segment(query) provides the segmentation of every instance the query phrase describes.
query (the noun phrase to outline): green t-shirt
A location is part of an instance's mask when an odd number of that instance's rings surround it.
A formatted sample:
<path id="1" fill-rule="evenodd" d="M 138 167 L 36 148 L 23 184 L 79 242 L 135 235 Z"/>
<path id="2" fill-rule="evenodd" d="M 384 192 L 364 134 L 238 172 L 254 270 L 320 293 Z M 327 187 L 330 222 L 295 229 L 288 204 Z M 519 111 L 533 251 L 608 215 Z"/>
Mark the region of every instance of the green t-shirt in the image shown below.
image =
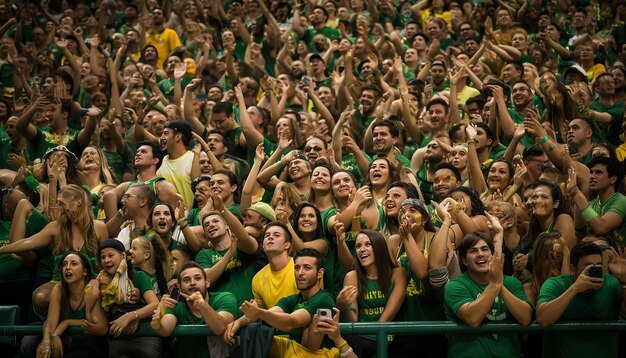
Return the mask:
<path id="1" fill-rule="evenodd" d="M 517 334 L 492 334 L 488 335 L 449 335 L 448 357 L 519 357 L 521 353 L 519 338 Z M 449 320 L 462 323 L 456 314 L 459 308 L 465 304 L 475 301 L 483 292 L 487 285 L 480 285 L 475 282 L 466 273 L 455 277 L 445 286 L 444 300 L 446 315 Z M 487 315 L 484 321 L 491 322 L 517 322 L 507 308 L 502 298 L 498 296 L 494 301 L 492 308 Z M 510 276 L 504 276 L 504 285 L 514 296 L 527 302 L 528 301 L 521 282 L 517 278 Z"/>
<path id="2" fill-rule="evenodd" d="M 168 100 L 172 101 L 174 97 L 175 82 L 173 78 L 166 78 L 158 83 L 158 86 L 161 91 L 168 99 Z M 181 97 L 185 88 L 191 81 L 194 77 L 186 76 L 181 77 Z"/>
<path id="3" fill-rule="evenodd" d="M 0 155 L 0 169 L 9 169 L 15 171 L 19 169 L 10 165 L 8 162 L 8 154 L 16 154 L 24 157 L 28 165 L 33 162 L 33 156 L 34 148 L 32 143 L 27 142 L 26 146 L 24 150 L 17 150 L 13 145 L 11 141 L 8 137 L 0 138 L 0 153 L 3 155 Z"/>
<path id="4" fill-rule="evenodd" d="M 57 136 L 51 133 L 49 128 L 44 128 L 43 130 L 37 127 L 35 137 L 29 141 L 33 146 L 34 151 L 33 152 L 34 159 L 37 158 L 43 158 L 44 154 L 49 148 L 53 148 L 61 145 L 67 147 L 69 143 L 73 141 L 78 135 L 79 131 L 69 127 L 64 136 Z"/>
<path id="5" fill-rule="evenodd" d="M 604 275 L 604 282 L 600 289 L 592 293 L 578 294 L 574 297 L 557 322 L 576 321 L 609 321 L 618 319 L 623 296 L 620 282 L 613 275 Z M 566 333 L 551 334 L 545 333 L 543 341 L 543 357 L 618 357 L 618 334 L 604 333 L 593 334 L 589 333 Z M 562 295 L 574 282 L 574 277 L 571 273 L 553 277 L 545 281 L 541 288 L 537 301 L 537 306 L 554 300 Z"/>
<path id="6" fill-rule="evenodd" d="M 22 281 L 27 281 L 33 279 L 33 272 L 22 265 L 21 262 L 13 258 L 12 254 L 0 254 L 0 283 L 8 283 Z M 31 216 L 26 221 L 26 228 L 25 237 L 29 237 L 39 232 L 48 224 L 48 220 L 43 215 L 34 209 Z M 12 222 L 10 221 L 2 220 L 0 223 L 0 248 L 10 244 L 9 236 Z"/>
<path id="7" fill-rule="evenodd" d="M 205 336 L 181 336 L 177 338 L 177 343 L 176 347 L 177 357 L 194 358 L 203 358 L 210 357 L 208 349 L 207 341 Z M 208 293 L 209 299 L 209 303 L 216 312 L 230 312 L 235 318 L 238 311 L 238 307 L 235 296 L 231 293 L 227 292 L 218 292 L 214 293 Z M 167 309 L 166 314 L 173 314 L 177 319 L 177 325 L 202 325 L 206 324 L 203 318 L 195 316 L 188 307 L 185 301 L 181 301 L 175 306 L 173 310 Z"/>
<path id="8" fill-rule="evenodd" d="M 594 143 L 608 142 L 614 146 L 618 146 L 622 143 L 619 137 L 622 132 L 622 125 L 625 109 L 624 103 L 616 103 L 610 107 L 604 106 L 598 99 L 589 106 L 590 109 L 599 112 L 611 114 L 611 122 L 608 124 L 604 124 L 593 121 L 593 135 L 592 139 Z"/>
<path id="9" fill-rule="evenodd" d="M 227 211 L 228 210 L 235 215 L 235 216 L 240 217 L 241 213 L 240 204 L 236 203 L 229 204 L 231 205 L 226 206 Z"/>
<path id="10" fill-rule="evenodd" d="M 301 40 L 308 44 L 307 45 L 310 51 L 317 52 L 313 42 L 313 38 L 318 34 L 323 34 L 327 39 L 332 40 L 339 39 L 340 35 L 339 30 L 335 29 L 326 26 L 320 29 L 309 28 L 305 30 Z"/>
<path id="11" fill-rule="evenodd" d="M 492 148 L 489 154 L 489 159 L 494 160 L 499 159 L 503 156 L 506 151 L 507 147 L 500 143 L 497 144 L 497 145 Z"/>
<path id="12" fill-rule="evenodd" d="M 152 281 L 149 276 L 146 272 L 140 270 L 136 270 L 134 273 L 133 282 L 134 286 L 139 289 L 141 295 L 143 296 L 145 292 L 152 290 L 154 291 L 153 285 Z"/>
<path id="13" fill-rule="evenodd" d="M 351 154 L 346 154 L 342 156 L 342 160 L 341 167 L 346 170 L 350 172 L 354 176 L 357 183 L 359 183 L 363 180 L 363 176 L 359 168 L 354 155 L 350 153 Z M 367 153 L 363 152 L 363 154 L 371 164 L 372 159 Z"/>
<path id="14" fill-rule="evenodd" d="M 123 183 L 123 175 L 126 173 L 132 173 L 132 166 L 134 154 L 131 151 L 126 141 L 124 146 L 120 152 L 112 152 L 102 149 L 112 173 L 119 183 Z"/>
<path id="15" fill-rule="evenodd" d="M 214 292 L 229 292 L 235 295 L 237 299 L 237 308 L 245 301 L 253 298 L 251 286 L 252 280 L 255 274 L 254 264 L 256 256 L 244 253 L 238 250 L 231 258 L 228 263 L 226 268 L 217 282 L 211 282 L 210 290 Z M 196 257 L 196 262 L 204 269 L 211 268 L 218 263 L 227 252 L 228 249 L 218 251 L 212 248 L 206 248 L 199 251 Z M 237 311 L 235 319 L 240 316 L 241 312 Z"/>
<path id="16" fill-rule="evenodd" d="M 230 146 L 229 147 L 228 154 L 232 155 L 243 160 L 247 160 L 247 148 L 241 146 L 240 142 L 240 138 L 242 131 L 241 127 L 237 127 L 229 132 L 227 133 L 228 137 Z"/>
<path id="17" fill-rule="evenodd" d="M 599 196 L 589 202 L 589 206 L 593 208 L 597 214 L 601 216 L 609 212 L 615 212 L 622 217 L 622 224 L 615 230 L 605 236 L 609 238 L 609 240 L 624 247 L 626 236 L 626 196 L 618 192 L 613 194 L 605 203 L 601 203 Z"/>
<path id="18" fill-rule="evenodd" d="M 335 305 L 332 295 L 326 290 L 320 289 L 317 293 L 305 301 L 300 293 L 281 298 L 276 304 L 277 307 L 281 308 L 284 312 L 289 314 L 301 309 L 305 309 L 310 315 L 312 320 L 314 314 L 319 308 L 332 310 Z M 298 328 L 289 332 L 289 338 L 301 344 L 302 332 L 302 328 Z"/>
<path id="19" fill-rule="evenodd" d="M 373 280 L 368 278 L 364 297 L 358 297 L 358 322 L 378 322 L 385 309 L 389 296 L 393 289 L 393 284 L 391 284 L 387 292 L 382 292 L 378 280 Z M 374 341 L 376 340 L 376 335 L 361 335 L 365 338 Z"/>
<path id="20" fill-rule="evenodd" d="M 515 124 L 523 124 L 525 115 L 517 112 L 513 109 L 509 109 L 508 112 L 512 119 Z M 525 148 L 527 148 L 535 144 L 535 138 L 533 135 L 526 133 L 520 142 Z M 504 136 L 501 136 L 501 140 L 502 144 L 508 146 L 510 140 Z"/>
<path id="21" fill-rule="evenodd" d="M 400 153 L 396 153 L 398 154 L 395 154 L 396 159 L 402 164 L 402 167 L 407 168 L 411 168 L 411 160 L 406 157 L 402 154 Z M 374 155 L 376 156 L 372 157 L 372 161 L 378 159 L 378 155 Z"/>

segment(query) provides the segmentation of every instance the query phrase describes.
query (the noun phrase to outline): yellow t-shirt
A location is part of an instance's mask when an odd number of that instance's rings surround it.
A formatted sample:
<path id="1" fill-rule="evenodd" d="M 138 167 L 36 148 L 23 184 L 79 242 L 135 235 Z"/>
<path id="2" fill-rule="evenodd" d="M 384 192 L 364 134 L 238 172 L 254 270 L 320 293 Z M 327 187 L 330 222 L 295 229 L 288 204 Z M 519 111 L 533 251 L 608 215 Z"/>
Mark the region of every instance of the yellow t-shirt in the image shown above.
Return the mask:
<path id="1" fill-rule="evenodd" d="M 299 292 L 296 285 L 295 278 L 293 258 L 290 258 L 289 263 L 281 270 L 275 272 L 271 270 L 269 264 L 256 273 L 252 280 L 252 290 L 254 298 L 260 308 L 269 308 L 275 306 L 278 301 L 282 298 L 295 294 Z"/>
<path id="2" fill-rule="evenodd" d="M 176 48 L 183 46 L 177 34 L 173 29 L 165 28 L 161 33 L 153 32 L 149 32 L 146 36 L 146 45 L 152 45 L 156 48 L 158 53 L 157 68 L 159 69 L 163 69 L 163 64 L 166 59 L 171 51 Z"/>
<path id="3" fill-rule="evenodd" d="M 174 185 L 183 198 L 186 207 L 190 208 L 193 204 L 194 196 L 191 187 L 191 172 L 194 155 L 191 151 L 187 151 L 184 155 L 174 160 L 171 160 L 168 155 L 164 157 L 163 161 L 160 167 L 157 171 L 157 175 L 162 177 Z"/>
<path id="4" fill-rule="evenodd" d="M 596 64 L 588 70 L 586 71 L 587 73 L 587 77 L 590 83 L 595 80 L 598 75 L 606 71 L 605 65 L 601 64 Z"/>
<path id="5" fill-rule="evenodd" d="M 452 25 L 451 14 L 449 11 L 445 11 L 440 14 L 432 12 L 432 7 L 427 9 L 423 10 L 421 14 L 422 30 L 424 33 L 428 33 L 426 28 L 428 22 L 431 17 L 435 17 L 440 18 L 444 20 L 448 28 L 448 30 L 452 30 Z"/>

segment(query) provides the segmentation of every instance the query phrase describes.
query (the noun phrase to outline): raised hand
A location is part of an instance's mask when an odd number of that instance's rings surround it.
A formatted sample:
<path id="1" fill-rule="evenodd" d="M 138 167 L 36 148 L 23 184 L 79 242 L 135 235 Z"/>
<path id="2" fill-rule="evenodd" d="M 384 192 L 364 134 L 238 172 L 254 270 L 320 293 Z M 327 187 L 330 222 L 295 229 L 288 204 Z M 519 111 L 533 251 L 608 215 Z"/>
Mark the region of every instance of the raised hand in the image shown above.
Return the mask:
<path id="1" fill-rule="evenodd" d="M 185 63 L 181 63 L 175 67 L 174 72 L 174 76 L 176 79 L 180 79 L 181 78 L 185 75 L 186 69 L 186 65 Z"/>
<path id="2" fill-rule="evenodd" d="M 349 285 L 343 287 L 343 288 L 338 295 L 336 300 L 336 304 L 339 309 L 346 309 L 356 300 L 358 292 L 356 286 Z"/>

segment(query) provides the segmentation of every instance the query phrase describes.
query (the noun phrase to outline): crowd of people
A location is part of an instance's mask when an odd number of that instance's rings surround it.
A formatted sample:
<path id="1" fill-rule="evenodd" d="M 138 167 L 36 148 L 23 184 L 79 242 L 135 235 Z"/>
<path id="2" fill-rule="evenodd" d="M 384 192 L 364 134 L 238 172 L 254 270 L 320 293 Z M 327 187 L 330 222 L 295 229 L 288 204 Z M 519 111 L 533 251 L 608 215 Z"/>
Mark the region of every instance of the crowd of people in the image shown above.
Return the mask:
<path id="1" fill-rule="evenodd" d="M 547 326 L 566 321 L 612 321 L 626 317 L 626 185 L 624 178 L 626 151 L 626 3 L 614 0 L 97 0 L 0 0 L 0 306 L 19 305 L 21 324 L 42 324 L 43 335 L 23 337 L 14 354 L 20 357 L 375 357 L 376 335 L 342 334 L 338 322 L 451 321 L 472 327 L 501 322 Z M 387 346 L 391 356 L 462 357 L 617 357 L 626 354 L 615 332 L 524 335 L 505 333 L 467 335 L 388 335 Z M 177 325 L 207 325 L 210 336 L 171 336 Z M 141 323 L 150 326 L 151 334 L 134 335 Z"/>

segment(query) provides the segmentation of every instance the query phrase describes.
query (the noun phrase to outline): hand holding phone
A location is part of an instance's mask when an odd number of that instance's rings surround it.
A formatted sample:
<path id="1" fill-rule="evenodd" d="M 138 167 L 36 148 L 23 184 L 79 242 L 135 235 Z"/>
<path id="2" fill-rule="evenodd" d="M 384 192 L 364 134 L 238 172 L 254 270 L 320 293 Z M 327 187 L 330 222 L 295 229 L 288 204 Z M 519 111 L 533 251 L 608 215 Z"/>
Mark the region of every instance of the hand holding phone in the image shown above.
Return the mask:
<path id="1" fill-rule="evenodd" d="M 332 313 L 330 309 L 317 308 L 317 314 L 318 320 L 319 320 L 324 317 L 332 318 Z"/>
<path id="2" fill-rule="evenodd" d="M 169 297 L 177 301 L 180 299 L 180 291 L 179 287 L 173 287 L 171 292 Z"/>
<path id="3" fill-rule="evenodd" d="M 599 278 L 603 278 L 603 266 L 601 265 L 593 265 L 589 268 L 588 275 L 590 277 Z"/>

